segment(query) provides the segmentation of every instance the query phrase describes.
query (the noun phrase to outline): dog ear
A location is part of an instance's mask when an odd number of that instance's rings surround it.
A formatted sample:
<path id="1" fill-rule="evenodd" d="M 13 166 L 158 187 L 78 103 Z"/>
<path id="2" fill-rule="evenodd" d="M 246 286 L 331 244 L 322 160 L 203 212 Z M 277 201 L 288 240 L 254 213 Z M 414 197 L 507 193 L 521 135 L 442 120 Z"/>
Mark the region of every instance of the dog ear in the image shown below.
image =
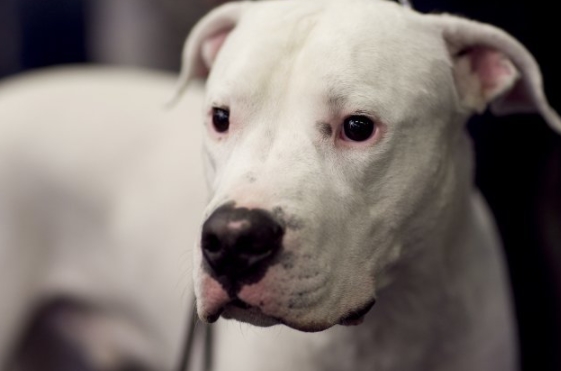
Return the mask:
<path id="1" fill-rule="evenodd" d="M 478 112 L 483 112 L 488 105 L 494 114 L 501 115 L 516 113 L 539 113 L 555 131 L 561 133 L 561 120 L 557 113 L 550 107 L 544 93 L 541 74 L 538 64 L 525 47 L 507 33 L 495 27 L 477 22 L 449 15 L 432 16 L 440 28 L 452 56 L 454 65 L 454 76 L 461 102 L 466 108 Z"/>
<path id="2" fill-rule="evenodd" d="M 249 1 L 227 3 L 215 9 L 205 16 L 195 25 L 185 43 L 183 48 L 181 72 L 179 78 L 176 90 L 170 104 L 173 104 L 182 94 L 193 79 L 206 77 L 212 66 L 222 46 L 230 32 L 234 29 L 245 10 L 250 5 Z"/>

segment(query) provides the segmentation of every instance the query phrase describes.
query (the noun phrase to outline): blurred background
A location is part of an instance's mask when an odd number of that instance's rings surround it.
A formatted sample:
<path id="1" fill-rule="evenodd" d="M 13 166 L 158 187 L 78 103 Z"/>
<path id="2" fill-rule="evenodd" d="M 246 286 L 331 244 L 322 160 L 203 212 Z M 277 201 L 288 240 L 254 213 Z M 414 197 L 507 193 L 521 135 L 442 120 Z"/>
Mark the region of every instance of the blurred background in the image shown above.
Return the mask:
<path id="1" fill-rule="evenodd" d="M 477 183 L 486 197 L 496 217 L 503 240 L 513 285 L 522 349 L 522 363 L 525 371 L 546 370 L 561 370 L 561 138 L 555 135 L 538 116 L 527 115 L 499 118 L 486 114 L 473 118 L 469 126 L 477 152 Z M 216 0 L 0 0 L 0 78 L 32 69 L 61 64 L 90 63 L 115 64 L 178 71 L 182 43 L 193 24 L 210 9 L 223 1 Z M 413 0 L 415 8 L 423 12 L 447 12 L 462 15 L 502 27 L 528 47 L 542 67 L 546 92 L 551 104 L 557 111 L 561 111 L 561 55 L 558 51 L 558 15 L 555 2 L 540 2 L 525 0 Z"/>
<path id="2" fill-rule="evenodd" d="M 179 68 L 179 53 L 186 35 L 194 23 L 212 7 L 218 5 L 219 0 L 59 0 L 0 0 L 0 77 L 29 69 L 58 64 L 89 62 L 119 64 L 174 70 Z"/>

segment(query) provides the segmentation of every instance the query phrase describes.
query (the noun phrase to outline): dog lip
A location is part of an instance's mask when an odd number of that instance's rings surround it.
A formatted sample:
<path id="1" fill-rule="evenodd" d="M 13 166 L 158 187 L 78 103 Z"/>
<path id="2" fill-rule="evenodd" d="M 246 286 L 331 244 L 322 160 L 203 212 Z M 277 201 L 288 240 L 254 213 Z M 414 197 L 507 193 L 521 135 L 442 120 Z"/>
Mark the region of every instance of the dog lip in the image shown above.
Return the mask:
<path id="1" fill-rule="evenodd" d="M 280 323 L 286 326 L 295 330 L 308 333 L 315 333 L 324 331 L 334 326 L 333 324 L 320 323 L 302 324 L 298 324 L 291 322 L 286 321 L 276 318 Z"/>
<path id="2" fill-rule="evenodd" d="M 230 317 L 231 314 L 228 309 L 238 308 L 237 309 L 247 313 L 251 312 L 255 314 L 259 313 L 263 318 L 267 318 L 271 321 L 277 324 L 281 324 L 298 331 L 310 333 L 320 332 L 328 329 L 337 324 L 345 325 L 347 326 L 360 324 L 364 316 L 372 307 L 375 301 L 373 300 L 363 307 L 346 316 L 338 323 L 324 323 L 320 322 L 312 323 L 302 323 L 294 322 L 278 316 L 263 313 L 259 307 L 251 305 L 236 297 L 229 302 L 225 304 L 219 316 L 225 314 L 227 319 L 241 319 L 236 316 L 234 317 Z M 243 319 L 242 322 L 246 322 Z"/>
<path id="3" fill-rule="evenodd" d="M 216 322 L 224 312 L 225 308 L 231 301 L 231 300 L 228 301 L 223 303 L 212 310 L 208 310 L 207 312 L 200 315 L 201 320 L 204 322 L 211 324 Z"/>
<path id="4" fill-rule="evenodd" d="M 234 319 L 238 321 L 251 324 L 260 327 L 268 327 L 280 324 L 283 322 L 273 316 L 264 313 L 261 308 L 244 302 L 238 299 L 227 304 L 221 316 L 226 319 Z"/>
<path id="5" fill-rule="evenodd" d="M 357 310 L 353 311 L 344 317 L 339 321 L 339 324 L 345 326 L 354 326 L 358 325 L 362 323 L 366 314 L 370 311 L 375 304 L 377 300 L 373 299 L 362 307 Z"/>
<path id="6" fill-rule="evenodd" d="M 308 332 L 318 332 L 323 331 L 331 327 L 337 323 L 331 325 L 318 323 L 306 324 L 300 324 L 291 322 L 279 317 L 271 315 L 267 315 L 260 310 L 260 308 L 249 304 L 237 297 L 233 297 L 230 301 L 226 303 L 215 314 L 206 316 L 206 321 L 209 323 L 213 323 L 217 321 L 219 317 L 223 314 L 227 307 L 236 308 L 246 311 L 258 311 L 263 315 L 276 322 L 299 331 Z M 370 311 L 377 301 L 373 299 L 365 305 L 357 310 L 352 311 L 341 319 L 338 323 L 339 325 L 348 326 L 355 326 L 362 323 L 365 315 Z"/>
<path id="7" fill-rule="evenodd" d="M 223 311 L 223 308 L 220 309 L 220 310 L 212 314 L 209 314 L 205 316 L 204 321 L 210 324 L 214 323 L 218 320 L 221 315 Z"/>
<path id="8" fill-rule="evenodd" d="M 255 308 L 247 303 L 236 297 L 221 305 L 222 306 L 212 313 L 208 314 L 204 316 L 204 321 L 210 324 L 217 322 L 220 317 L 224 311 L 227 306 L 233 306 L 241 309 L 248 310 Z"/>
<path id="9" fill-rule="evenodd" d="M 236 298 L 230 302 L 229 305 L 232 305 L 241 309 L 251 309 L 252 307 L 251 305 L 238 298 Z"/>

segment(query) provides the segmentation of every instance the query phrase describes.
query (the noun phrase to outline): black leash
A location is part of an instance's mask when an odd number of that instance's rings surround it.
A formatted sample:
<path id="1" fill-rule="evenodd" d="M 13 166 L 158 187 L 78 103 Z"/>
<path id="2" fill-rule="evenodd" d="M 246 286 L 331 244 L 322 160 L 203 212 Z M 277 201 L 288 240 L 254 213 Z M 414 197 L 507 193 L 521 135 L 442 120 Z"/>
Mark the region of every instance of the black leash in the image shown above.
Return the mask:
<path id="1" fill-rule="evenodd" d="M 193 311 L 190 320 L 187 321 L 187 334 L 181 359 L 177 369 L 177 371 L 187 371 L 189 366 L 192 362 L 193 349 L 196 336 L 202 331 L 204 352 L 203 360 L 202 371 L 212 371 L 212 355 L 213 335 L 211 326 L 203 323 L 199 320 L 196 312 L 194 299 L 192 304 Z"/>
<path id="2" fill-rule="evenodd" d="M 205 341 L 203 371 L 211 371 L 213 368 L 213 361 L 212 363 L 213 355 L 212 349 L 213 345 L 213 333 L 212 326 L 204 323 L 204 328 L 206 329 L 205 334 Z"/>

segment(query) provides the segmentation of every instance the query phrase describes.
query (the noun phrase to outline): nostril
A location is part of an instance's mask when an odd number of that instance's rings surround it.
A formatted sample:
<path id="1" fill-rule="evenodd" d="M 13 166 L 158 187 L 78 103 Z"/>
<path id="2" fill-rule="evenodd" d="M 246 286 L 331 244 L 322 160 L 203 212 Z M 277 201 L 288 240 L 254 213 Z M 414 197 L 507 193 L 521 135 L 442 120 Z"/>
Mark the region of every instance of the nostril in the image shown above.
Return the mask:
<path id="1" fill-rule="evenodd" d="M 221 249 L 221 243 L 219 238 L 216 234 L 212 233 L 208 233 L 204 235 L 202 243 L 203 249 L 207 251 L 207 252 L 214 253 L 219 252 Z"/>

